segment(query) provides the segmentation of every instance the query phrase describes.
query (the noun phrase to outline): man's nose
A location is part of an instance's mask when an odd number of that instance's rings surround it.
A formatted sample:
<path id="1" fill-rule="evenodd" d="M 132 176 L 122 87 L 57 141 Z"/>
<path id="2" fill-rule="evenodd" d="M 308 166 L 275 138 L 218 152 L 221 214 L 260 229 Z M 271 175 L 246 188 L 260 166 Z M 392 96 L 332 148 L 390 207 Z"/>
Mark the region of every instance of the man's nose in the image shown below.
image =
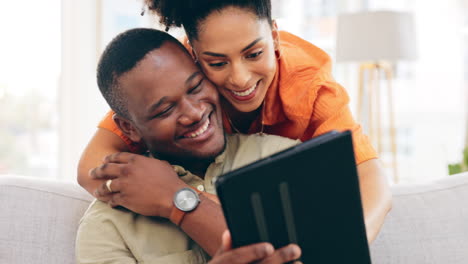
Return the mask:
<path id="1" fill-rule="evenodd" d="M 181 114 L 179 118 L 179 123 L 185 126 L 188 126 L 199 122 L 202 120 L 204 112 L 205 112 L 206 108 L 199 100 L 191 100 L 186 98 L 181 101 Z"/>

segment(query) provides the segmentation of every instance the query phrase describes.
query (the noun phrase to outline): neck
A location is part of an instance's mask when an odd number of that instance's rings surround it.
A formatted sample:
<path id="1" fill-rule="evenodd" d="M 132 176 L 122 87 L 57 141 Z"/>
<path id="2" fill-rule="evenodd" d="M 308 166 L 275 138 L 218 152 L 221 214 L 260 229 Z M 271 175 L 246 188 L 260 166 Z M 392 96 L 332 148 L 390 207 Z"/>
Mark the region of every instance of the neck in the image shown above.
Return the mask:
<path id="1" fill-rule="evenodd" d="M 239 132 L 244 133 L 248 133 L 252 123 L 256 120 L 261 112 L 261 110 L 262 106 L 251 112 L 241 112 L 234 108 L 229 102 L 224 99 L 222 101 L 223 110 L 227 112 L 226 113 L 232 124 L 231 124 L 233 132 L 234 131 L 239 130 Z"/>
<path id="2" fill-rule="evenodd" d="M 179 158 L 181 157 L 176 158 L 168 157 L 156 156 L 152 155 L 157 158 L 162 160 L 166 160 L 168 162 L 172 165 L 178 165 L 182 167 L 186 170 L 204 179 L 207 170 L 209 166 L 214 160 L 215 159 L 208 159 L 186 158 Z"/>

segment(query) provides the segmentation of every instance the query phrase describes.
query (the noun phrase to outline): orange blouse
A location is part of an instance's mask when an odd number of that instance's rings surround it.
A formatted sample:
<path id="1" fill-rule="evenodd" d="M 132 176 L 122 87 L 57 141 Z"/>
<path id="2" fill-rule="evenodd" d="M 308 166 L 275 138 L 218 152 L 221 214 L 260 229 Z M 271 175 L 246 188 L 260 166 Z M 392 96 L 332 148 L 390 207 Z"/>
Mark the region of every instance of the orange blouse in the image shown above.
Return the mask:
<path id="1" fill-rule="evenodd" d="M 349 98 L 344 88 L 335 82 L 331 74 L 331 59 L 325 52 L 312 44 L 292 34 L 280 31 L 280 57 L 278 61 L 278 70 L 272 83 L 267 92 L 261 116 L 255 120 L 250 128 L 249 133 L 256 133 L 261 131 L 263 122 L 263 129 L 265 133 L 283 136 L 304 141 L 332 130 L 352 130 L 355 157 L 357 164 L 378 157 L 367 136 L 363 134 L 361 126 L 355 122 L 348 107 Z M 114 113 L 110 111 L 97 127 L 106 129 L 116 134 L 124 140 L 132 152 L 138 153 L 144 151 L 142 146 L 131 141 L 121 132 L 111 118 Z M 227 133 L 233 132 L 226 115 L 224 115 L 223 123 Z"/>

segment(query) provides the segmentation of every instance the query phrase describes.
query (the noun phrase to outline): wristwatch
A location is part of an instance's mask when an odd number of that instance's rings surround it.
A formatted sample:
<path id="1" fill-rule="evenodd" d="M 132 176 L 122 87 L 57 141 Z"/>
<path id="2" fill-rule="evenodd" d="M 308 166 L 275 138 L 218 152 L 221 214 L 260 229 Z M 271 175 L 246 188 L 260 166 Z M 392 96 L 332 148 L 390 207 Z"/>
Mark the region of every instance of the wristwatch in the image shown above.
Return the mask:
<path id="1" fill-rule="evenodd" d="M 173 200 L 174 207 L 172 208 L 170 216 L 170 220 L 175 224 L 179 226 L 183 219 L 186 213 L 192 211 L 197 207 L 200 202 L 199 194 L 202 192 L 198 190 L 190 188 L 182 188 L 175 193 Z"/>

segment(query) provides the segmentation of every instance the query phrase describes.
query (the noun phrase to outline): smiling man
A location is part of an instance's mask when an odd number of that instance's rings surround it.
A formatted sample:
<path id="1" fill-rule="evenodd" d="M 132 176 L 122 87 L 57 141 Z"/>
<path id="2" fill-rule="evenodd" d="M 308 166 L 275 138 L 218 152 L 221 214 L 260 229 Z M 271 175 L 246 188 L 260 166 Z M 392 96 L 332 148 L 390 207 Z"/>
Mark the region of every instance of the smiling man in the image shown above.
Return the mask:
<path id="1" fill-rule="evenodd" d="M 107 46 L 98 65 L 98 85 L 104 97 L 116 114 L 114 120 L 125 135 L 135 142 L 143 142 L 155 159 L 128 153 L 115 154 L 99 170 L 107 175 L 121 175 L 103 185 L 102 190 L 115 193 L 110 203 L 122 205 L 128 209 L 120 207 L 114 209 L 105 203 L 97 200 L 92 203 L 81 221 L 77 236 L 76 253 L 78 263 L 205 263 L 221 244 L 221 235 L 226 228 L 221 208 L 214 197 L 213 179 L 221 174 L 277 152 L 299 142 L 277 136 L 257 135 L 225 135 L 222 125 L 222 115 L 217 90 L 193 62 L 189 54 L 178 41 L 166 33 L 150 29 L 133 29 L 119 35 Z M 225 259 L 235 259 L 237 264 L 258 261 L 262 263 L 281 263 L 296 259 L 300 254 L 300 249 L 293 245 L 274 251 L 270 246 L 262 244 L 230 251 L 223 245 L 213 260 L 214 263 L 226 263 Z M 173 170 L 173 174 L 148 174 L 155 163 L 162 163 Z M 126 207 L 126 200 L 139 194 L 139 202 Z"/>

